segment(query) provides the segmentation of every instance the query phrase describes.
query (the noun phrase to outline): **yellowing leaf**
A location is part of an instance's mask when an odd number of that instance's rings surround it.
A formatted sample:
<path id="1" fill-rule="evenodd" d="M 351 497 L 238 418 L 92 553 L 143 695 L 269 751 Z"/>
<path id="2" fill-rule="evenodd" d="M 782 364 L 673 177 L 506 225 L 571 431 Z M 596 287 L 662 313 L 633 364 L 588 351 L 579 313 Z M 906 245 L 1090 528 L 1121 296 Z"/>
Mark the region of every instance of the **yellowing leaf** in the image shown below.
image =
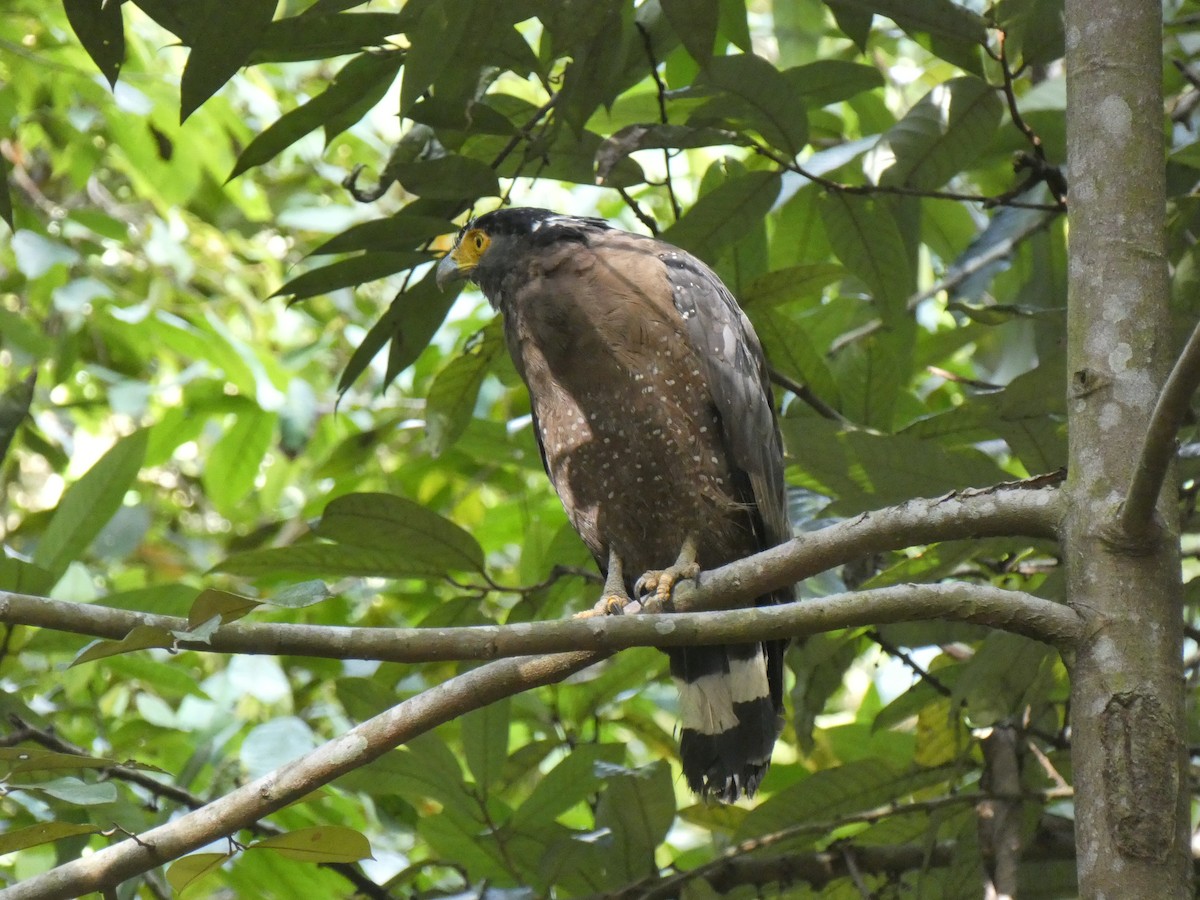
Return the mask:
<path id="1" fill-rule="evenodd" d="M 249 845 L 246 849 L 270 849 L 290 859 L 312 862 L 340 862 L 347 863 L 372 857 L 369 841 L 360 832 L 341 826 L 317 826 L 297 830 L 261 840 Z"/>
<path id="2" fill-rule="evenodd" d="M 166 871 L 166 877 L 172 888 L 177 893 L 181 893 L 220 867 L 231 855 L 222 853 L 197 853 L 182 858 L 170 865 Z"/>

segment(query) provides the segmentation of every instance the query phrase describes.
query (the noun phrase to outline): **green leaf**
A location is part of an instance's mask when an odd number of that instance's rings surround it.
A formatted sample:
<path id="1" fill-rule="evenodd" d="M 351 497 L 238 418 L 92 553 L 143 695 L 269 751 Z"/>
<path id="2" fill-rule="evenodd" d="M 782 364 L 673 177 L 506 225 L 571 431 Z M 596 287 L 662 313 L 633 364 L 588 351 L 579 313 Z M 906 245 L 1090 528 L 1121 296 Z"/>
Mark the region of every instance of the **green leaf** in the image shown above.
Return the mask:
<path id="1" fill-rule="evenodd" d="M 55 771 L 65 769 L 89 769 L 106 768 L 122 764 L 114 759 L 73 754 L 27 747 L 0 747 L 0 763 L 3 763 L 3 770 L 8 775 L 42 771 Z"/>
<path id="2" fill-rule="evenodd" d="M 289 296 L 292 302 L 343 288 L 355 286 L 380 279 L 412 268 L 428 260 L 428 255 L 413 251 L 399 252 L 381 252 L 369 253 L 330 264 L 303 274 L 289 281 L 275 291 L 271 296 Z"/>
<path id="3" fill-rule="evenodd" d="M 1043 66 L 1061 58 L 1065 51 L 1065 41 L 1062 0 L 1001 0 L 996 7 L 996 19 L 998 27 L 1006 33 L 1005 48 L 1011 62 L 1019 60 L 1022 65 Z"/>
<path id="4" fill-rule="evenodd" d="M 115 784 L 107 782 L 86 783 L 72 775 L 61 778 L 30 784 L 10 784 L 8 789 L 41 793 L 62 801 L 79 806 L 88 806 L 109 804 L 117 801 L 117 790 Z"/>
<path id="5" fill-rule="evenodd" d="M 675 797 L 669 766 L 661 761 L 633 770 L 601 762 L 596 763 L 596 772 L 605 783 L 595 815 L 596 828 L 608 828 L 612 835 L 612 845 L 607 849 L 608 863 L 606 874 L 609 884 L 622 884 L 659 873 L 654 861 L 654 852 L 665 837 L 675 817 Z"/>
<path id="6" fill-rule="evenodd" d="M 344 65 L 321 94 L 285 114 L 253 139 L 241 154 L 226 181 L 232 180 L 250 168 L 261 165 L 318 127 L 326 127 L 326 141 L 356 121 L 380 100 L 394 81 L 404 58 L 399 52 L 365 52 Z"/>
<path id="7" fill-rule="evenodd" d="M 831 191 L 821 196 L 820 209 L 831 247 L 843 264 L 869 287 L 878 304 L 880 316 L 886 325 L 896 328 L 912 320 L 906 304 L 915 284 L 909 251 L 890 206 L 884 199 L 862 197 Z"/>
<path id="8" fill-rule="evenodd" d="M 499 185 L 496 174 L 488 164 L 467 157 L 451 154 L 440 158 L 390 165 L 387 169 L 407 192 L 426 198 L 457 200 L 471 200 L 481 197 L 499 195 Z"/>
<path id="9" fill-rule="evenodd" d="M 181 858 L 172 863 L 166 870 L 166 877 L 173 890 L 179 895 L 186 890 L 220 868 L 232 855 L 223 853 L 196 853 Z"/>
<path id="10" fill-rule="evenodd" d="M 762 222 L 778 195 L 780 183 L 778 173 L 758 171 L 730 178 L 711 191 L 703 195 L 687 213 L 661 235 L 661 239 L 709 260 L 715 259 L 722 248 L 748 233 L 754 224 Z"/>
<path id="11" fill-rule="evenodd" d="M 577 745 L 552 769 L 538 780 L 532 792 L 514 813 L 511 824 L 515 830 L 536 830 L 544 828 L 558 816 L 599 790 L 601 779 L 595 772 L 596 762 L 615 763 L 623 754 L 623 747 L 612 744 L 589 744 Z"/>
<path id="12" fill-rule="evenodd" d="M 378 796 L 395 796 L 420 808 L 426 799 L 431 799 L 464 818 L 478 820 L 479 805 L 464 783 L 461 770 L 454 756 L 439 737 L 427 732 L 401 748 L 338 780 L 338 785 L 358 789 L 366 789 Z"/>
<path id="13" fill-rule="evenodd" d="M 388 37 L 405 31 L 412 16 L 406 12 L 395 13 L 385 12 L 337 13 L 323 15 L 311 14 L 311 9 L 308 14 L 290 17 L 271 22 L 262 35 L 250 59 L 251 64 L 266 62 L 291 62 L 309 60 L 325 60 L 358 52 L 367 48 L 386 46 Z"/>
<path id="14" fill-rule="evenodd" d="M 61 822 L 47 822 L 0 833 L 0 854 L 7 854 L 70 837 L 99 833 L 102 829 L 96 825 Z"/>
<path id="15" fill-rule="evenodd" d="M 804 300 L 819 300 L 824 289 L 845 276 L 847 272 L 842 266 L 830 263 L 817 263 L 778 269 L 756 278 L 740 293 L 740 303 L 743 308 L 758 310 L 764 307 Z"/>
<path id="16" fill-rule="evenodd" d="M 392 347 L 384 385 L 390 384 L 397 374 L 417 359 L 441 324 L 457 296 L 460 285 L 444 293 L 437 287 L 432 270 L 415 286 L 397 295 L 384 315 L 371 328 L 353 355 L 341 377 L 338 387 L 339 392 L 345 392 L 383 347 L 391 341 Z"/>
<path id="17" fill-rule="evenodd" d="M 840 389 L 823 355 L 813 343 L 800 319 L 772 309 L 755 311 L 753 322 L 768 358 L 776 369 L 811 389 L 816 396 L 835 408 L 840 407 Z"/>
<path id="18" fill-rule="evenodd" d="M 366 837 L 358 831 L 344 826 L 325 825 L 299 829 L 253 842 L 247 846 L 247 850 L 263 849 L 272 850 L 288 859 L 319 863 L 349 863 L 364 859 L 373 859 L 370 844 Z"/>
<path id="19" fill-rule="evenodd" d="M 1051 658 L 1052 650 L 1042 643 L 1011 633 L 996 631 L 987 636 L 971 659 L 963 665 L 963 673 L 956 683 L 952 699 L 956 709 L 964 703 L 972 727 L 990 726 L 1021 713 L 1024 708 L 1034 706 L 1027 694 L 1037 682 L 1044 666 Z"/>
<path id="20" fill-rule="evenodd" d="M 33 562 L 53 575 L 56 581 L 64 572 L 71 561 L 77 560 L 121 506 L 126 492 L 133 484 L 144 459 L 148 437 L 147 430 L 141 429 L 121 439 L 85 474 L 65 491 L 34 552 Z"/>
<path id="21" fill-rule="evenodd" d="M 464 2 L 453 0 L 433 0 L 424 6 L 419 18 L 407 35 L 411 47 L 405 61 L 404 78 L 402 82 L 398 115 L 404 117 L 442 72 L 461 58 L 467 48 L 463 47 L 464 40 L 470 32 L 469 26 L 474 13 L 483 11 L 476 8 L 471 0 Z"/>
<path id="22" fill-rule="evenodd" d="M 822 770 L 778 792 L 754 809 L 746 816 L 736 834 L 736 840 L 744 840 L 806 822 L 833 821 L 840 816 L 903 800 L 915 792 L 932 786 L 945 784 L 954 774 L 951 769 L 917 769 L 905 772 L 883 758 L 864 758 L 833 768 Z M 811 840 L 816 840 L 820 835 L 814 834 Z"/>
<path id="23" fill-rule="evenodd" d="M 181 80 L 181 123 L 228 81 L 249 60 L 274 16 L 277 0 L 246 0 L 233 6 L 223 0 L 190 0 L 193 29 L 184 38 L 191 48 Z"/>
<path id="24" fill-rule="evenodd" d="M 345 494 L 328 503 L 317 530 L 319 535 L 337 542 L 344 547 L 390 551 L 400 561 L 407 560 L 412 573 L 437 575 L 452 571 L 483 571 L 483 551 L 473 537 L 463 529 L 424 506 L 396 495 L 377 493 Z"/>
<path id="25" fill-rule="evenodd" d="M 16 232 L 11 196 L 8 187 L 9 169 L 7 160 L 0 153 L 0 218 L 8 225 L 11 232 Z"/>
<path id="26" fill-rule="evenodd" d="M 883 174 L 881 182 L 929 190 L 939 188 L 973 162 L 996 138 L 1002 111 L 1002 103 L 995 89 L 980 78 L 960 77 L 938 86 L 925 95 L 884 137 L 892 149 L 897 161 Z"/>
<path id="27" fill-rule="evenodd" d="M 936 497 L 956 489 L 987 486 L 1010 477 L 990 458 L 975 448 L 947 449 L 934 440 L 922 440 L 906 434 L 876 435 L 861 431 L 842 433 L 835 424 L 807 417 L 802 419 L 785 417 L 780 422 L 789 456 L 795 465 L 794 473 L 807 486 L 827 496 L 837 497 L 836 508 L 848 513 L 902 502 L 913 497 Z"/>
<path id="28" fill-rule="evenodd" d="M 716 119 L 740 122 L 758 132 L 767 143 L 791 157 L 797 155 L 808 142 L 808 128 L 804 105 L 793 93 L 788 82 L 776 68 L 761 57 L 749 53 L 713 58 L 703 70 L 695 87 L 719 90 L 721 94 L 695 111 L 689 120 L 699 123 Z"/>
<path id="29" fill-rule="evenodd" d="M 125 55 L 125 44 L 121 3 L 112 0 L 63 0 L 68 20 L 83 46 L 111 86 L 115 87 Z"/>
<path id="30" fill-rule="evenodd" d="M 169 648 L 174 646 L 175 638 L 170 632 L 160 626 L 138 625 L 131 629 L 127 636 L 119 641 L 103 640 L 92 643 L 77 655 L 70 665 L 72 667 L 110 656 L 152 648 Z"/>
<path id="31" fill-rule="evenodd" d="M 448 220 L 431 216 L 415 215 L 402 210 L 392 216 L 355 225 L 312 250 L 309 255 L 331 254 L 364 250 L 397 252 L 411 250 L 428 239 L 456 231 L 458 227 Z"/>
<path id="32" fill-rule="evenodd" d="M 860 94 L 884 86 L 883 74 L 874 67 L 841 60 L 820 60 L 815 62 L 785 70 L 782 75 L 793 95 L 801 99 L 808 108 L 815 109 L 850 99 Z"/>
<path id="33" fill-rule="evenodd" d="M 316 604 L 334 596 L 323 581 L 311 580 L 292 585 L 271 595 L 266 602 L 273 606 L 292 609 L 305 608 Z"/>
<path id="34" fill-rule="evenodd" d="M 256 726 L 247 733 L 239 749 L 239 760 L 250 778 L 259 778 L 311 751 L 317 744 L 315 735 L 306 722 L 294 716 L 280 716 Z"/>
<path id="35" fill-rule="evenodd" d="M 0 590 L 36 595 L 45 595 L 51 590 L 58 579 L 55 575 L 38 566 L 13 558 L 0 556 Z"/>
<path id="36" fill-rule="evenodd" d="M 925 33 L 967 43 L 982 44 L 986 38 L 987 23 L 983 17 L 950 0 L 827 0 L 841 23 L 838 11 L 843 10 L 866 17 L 876 14 L 888 17 L 908 33 Z"/>
<path id="37" fill-rule="evenodd" d="M 230 592 L 213 589 L 206 589 L 197 596 L 188 613 L 188 629 L 195 629 L 214 618 L 219 616 L 221 624 L 227 624 L 243 617 L 262 604 L 262 601 L 256 600 Z"/>
<path id="38" fill-rule="evenodd" d="M 625 127 L 603 140 L 595 154 L 596 179 L 604 183 L 617 165 L 632 153 L 646 149 L 687 149 L 700 147 L 724 145 L 744 145 L 749 142 L 745 137 L 729 130 L 713 128 L 666 124 L 633 124 Z"/>
<path id="39" fill-rule="evenodd" d="M 720 16 L 720 6 L 718 0 L 661 0 L 663 13 L 689 54 L 702 66 L 712 58 Z"/>
<path id="40" fill-rule="evenodd" d="M 461 717 L 463 748 L 469 770 L 474 776 L 477 787 L 485 796 L 489 796 L 495 788 L 508 756 L 510 714 L 510 698 L 505 698 L 474 710 Z"/>
<path id="41" fill-rule="evenodd" d="M 501 321 L 497 317 L 469 341 L 462 354 L 454 358 L 436 375 L 427 395 L 425 411 L 426 427 L 432 456 L 438 457 L 457 440 L 470 422 L 484 378 L 504 351 L 504 339 Z"/>
<path id="42" fill-rule="evenodd" d="M 17 381 L 0 394 L 0 463 L 4 460 L 19 428 L 27 421 L 33 397 L 36 376 L 32 374 L 23 380 Z"/>
<path id="43" fill-rule="evenodd" d="M 208 497 L 220 512 L 231 515 L 254 487 L 259 470 L 276 430 L 277 416 L 247 402 L 238 410 L 235 422 L 209 451 L 202 478 Z"/>

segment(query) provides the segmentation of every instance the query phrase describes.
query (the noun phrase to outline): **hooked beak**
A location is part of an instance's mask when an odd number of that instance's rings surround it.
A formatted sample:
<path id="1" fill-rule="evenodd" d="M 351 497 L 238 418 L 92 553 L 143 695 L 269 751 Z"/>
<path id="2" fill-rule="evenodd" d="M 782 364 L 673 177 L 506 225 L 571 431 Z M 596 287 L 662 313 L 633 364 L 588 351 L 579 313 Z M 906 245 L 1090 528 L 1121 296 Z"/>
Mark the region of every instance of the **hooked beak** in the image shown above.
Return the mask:
<path id="1" fill-rule="evenodd" d="M 459 267 L 451 252 L 442 257 L 436 268 L 436 284 L 440 290 L 444 290 L 448 284 L 464 278 L 465 274 Z"/>

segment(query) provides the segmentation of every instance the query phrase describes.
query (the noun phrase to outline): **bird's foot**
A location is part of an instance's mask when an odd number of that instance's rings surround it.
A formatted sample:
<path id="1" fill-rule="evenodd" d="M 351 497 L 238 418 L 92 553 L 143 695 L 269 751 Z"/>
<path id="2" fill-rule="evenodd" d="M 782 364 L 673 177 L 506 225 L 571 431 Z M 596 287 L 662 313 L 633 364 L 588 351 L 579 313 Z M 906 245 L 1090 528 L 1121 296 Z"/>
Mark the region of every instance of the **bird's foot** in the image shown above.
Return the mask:
<path id="1" fill-rule="evenodd" d="M 625 594 L 609 594 L 605 593 L 593 608 L 575 614 L 573 618 L 586 618 L 609 615 L 622 615 L 633 601 Z"/>
<path id="2" fill-rule="evenodd" d="M 696 560 L 696 550 L 694 542 L 690 538 L 684 545 L 675 563 L 664 569 L 647 571 L 635 583 L 635 593 L 642 605 L 652 611 L 660 611 L 668 604 L 675 586 L 680 581 L 694 579 L 699 575 L 700 568 Z"/>

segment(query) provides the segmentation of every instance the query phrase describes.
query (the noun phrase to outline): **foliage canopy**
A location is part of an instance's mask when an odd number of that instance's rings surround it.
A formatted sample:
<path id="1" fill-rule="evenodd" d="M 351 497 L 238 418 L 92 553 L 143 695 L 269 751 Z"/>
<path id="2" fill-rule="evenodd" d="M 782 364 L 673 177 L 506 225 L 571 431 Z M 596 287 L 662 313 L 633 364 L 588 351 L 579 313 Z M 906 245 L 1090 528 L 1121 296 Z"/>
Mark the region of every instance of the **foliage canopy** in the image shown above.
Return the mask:
<path id="1" fill-rule="evenodd" d="M 528 404 L 490 312 L 475 293 L 439 294 L 430 266 L 465 213 L 512 201 L 604 216 L 659 235 L 712 263 L 754 321 L 780 385 L 793 521 L 803 531 L 894 504 L 1054 472 L 1066 464 L 1064 113 L 1062 4 L 1035 0 L 983 4 L 930 0 L 555 2 L 292 0 L 107 2 L 12 0 L 0 24 L 0 160 L 9 179 L 0 209 L 13 231 L 0 241 L 0 482 L 5 498 L 0 590 L 74 604 L 187 619 L 174 628 L 152 621 L 98 642 L 69 628 L 4 625 L 0 677 L 6 764 L 0 877 L 19 882 L 127 832 L 136 834 L 272 770 L 377 713 L 475 666 L 178 651 L 178 641 L 207 641 L 220 623 L 450 627 L 556 619 L 589 606 L 598 590 L 589 559 L 546 482 L 528 423 Z M 991 856 L 975 807 L 990 800 L 985 744 L 993 729 L 1020 733 L 1024 897 L 1073 895 L 1067 672 L 1051 647 L 1007 632 L 937 619 L 815 634 L 789 653 L 790 718 L 758 801 L 732 807 L 697 804 L 682 785 L 675 756 L 676 701 L 657 650 L 632 648 L 570 679 L 482 707 L 422 735 L 225 842 L 127 884 L 121 896 L 163 896 L 163 878 L 189 896 L 421 896 L 457 891 L 705 896 L 783 883 L 791 896 L 977 896 Z M 1063 574 L 1055 545 L 1021 535 L 972 540 L 956 539 L 874 555 L 804 582 L 803 596 L 957 579 L 1063 598 Z M 1193 87 L 1172 69 L 1171 249 L 1180 321 L 1195 320 Z M 1166 38 L 1183 71 L 1197 44 L 1183 24 Z M 1195 19 L 1195 3 L 1166 4 L 1180 24 Z"/>

